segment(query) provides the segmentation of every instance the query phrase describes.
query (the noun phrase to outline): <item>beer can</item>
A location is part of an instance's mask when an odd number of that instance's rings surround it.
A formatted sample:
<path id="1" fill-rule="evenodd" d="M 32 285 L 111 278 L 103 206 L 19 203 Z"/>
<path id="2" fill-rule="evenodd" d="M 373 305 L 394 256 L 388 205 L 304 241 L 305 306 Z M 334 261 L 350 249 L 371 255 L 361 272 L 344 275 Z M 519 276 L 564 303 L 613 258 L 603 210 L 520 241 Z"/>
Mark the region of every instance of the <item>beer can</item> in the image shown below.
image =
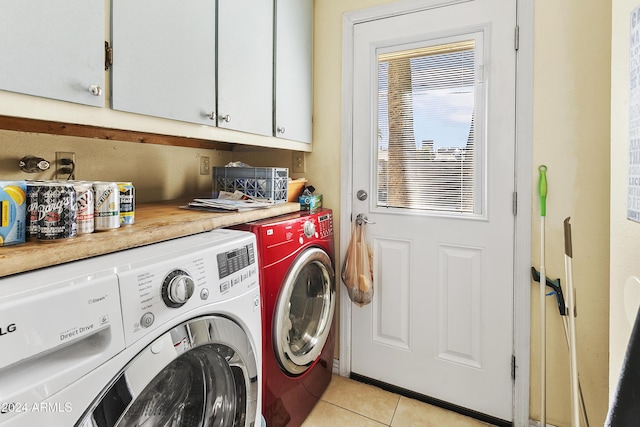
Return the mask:
<path id="1" fill-rule="evenodd" d="M 93 182 L 94 200 L 94 221 L 95 231 L 106 231 L 120 228 L 119 192 L 117 184 L 114 182 Z"/>
<path id="2" fill-rule="evenodd" d="M 79 181 L 74 181 L 73 185 L 76 191 L 77 217 L 77 226 L 78 234 L 88 234 L 94 232 L 95 225 L 94 224 L 94 195 L 92 183 Z"/>
<path id="3" fill-rule="evenodd" d="M 131 182 L 118 182 L 119 195 L 120 201 L 120 225 L 129 225 L 134 224 L 135 220 L 135 188 Z"/>
<path id="4" fill-rule="evenodd" d="M 64 239 L 76 237 L 77 233 L 76 212 L 76 193 L 72 184 L 67 184 L 60 182 L 54 182 L 50 183 L 41 183 L 38 189 L 38 226 L 39 224 L 38 237 L 38 241 L 59 241 Z"/>
<path id="5" fill-rule="evenodd" d="M 43 181 L 26 181 L 26 239 L 37 239 L 39 230 L 38 219 L 38 190 Z"/>

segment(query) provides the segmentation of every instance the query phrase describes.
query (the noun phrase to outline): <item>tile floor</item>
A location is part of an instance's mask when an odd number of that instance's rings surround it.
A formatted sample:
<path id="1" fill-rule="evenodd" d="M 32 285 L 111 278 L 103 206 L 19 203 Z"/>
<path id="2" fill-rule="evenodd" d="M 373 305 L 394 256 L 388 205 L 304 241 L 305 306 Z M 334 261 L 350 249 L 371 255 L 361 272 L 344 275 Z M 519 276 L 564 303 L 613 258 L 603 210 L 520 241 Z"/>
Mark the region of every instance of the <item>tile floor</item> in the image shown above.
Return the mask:
<path id="1" fill-rule="evenodd" d="M 301 427 L 319 427 L 338 426 L 361 427 L 381 427 L 385 426 L 400 427 L 418 426 L 423 427 L 441 427 L 445 426 L 466 427 L 487 427 L 489 424 L 437 407 L 340 376 L 334 375 L 327 389 Z"/>

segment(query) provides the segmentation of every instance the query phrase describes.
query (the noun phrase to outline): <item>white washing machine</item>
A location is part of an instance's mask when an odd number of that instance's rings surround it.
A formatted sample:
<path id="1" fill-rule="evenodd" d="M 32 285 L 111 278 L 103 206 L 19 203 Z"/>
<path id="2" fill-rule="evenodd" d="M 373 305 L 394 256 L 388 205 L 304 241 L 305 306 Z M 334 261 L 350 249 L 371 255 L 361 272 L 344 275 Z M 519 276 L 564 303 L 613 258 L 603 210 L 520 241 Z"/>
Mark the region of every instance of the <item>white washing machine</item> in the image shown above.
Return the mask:
<path id="1" fill-rule="evenodd" d="M 255 239 L 252 233 L 230 230 L 215 230 L 196 235 L 0 279 L 0 423 L 1 427 L 68 426 L 246 426 L 261 425 L 261 336 L 260 291 Z"/>

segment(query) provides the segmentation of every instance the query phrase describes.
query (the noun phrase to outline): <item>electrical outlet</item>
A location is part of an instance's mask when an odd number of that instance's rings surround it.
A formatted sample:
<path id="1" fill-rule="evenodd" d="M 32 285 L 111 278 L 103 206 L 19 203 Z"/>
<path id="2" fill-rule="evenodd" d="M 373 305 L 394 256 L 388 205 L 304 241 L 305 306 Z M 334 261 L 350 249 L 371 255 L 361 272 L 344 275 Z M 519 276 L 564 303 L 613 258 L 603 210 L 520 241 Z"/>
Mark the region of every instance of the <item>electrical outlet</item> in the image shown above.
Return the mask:
<path id="1" fill-rule="evenodd" d="M 207 156 L 201 156 L 200 159 L 200 174 L 203 175 L 209 175 L 210 173 L 210 158 Z"/>
<path id="2" fill-rule="evenodd" d="M 75 156 L 75 152 L 55 152 L 55 156 L 56 160 L 54 178 L 57 179 L 75 179 L 75 170 L 77 165 Z"/>
<path id="3" fill-rule="evenodd" d="M 305 163 L 305 157 L 304 152 L 293 152 L 293 159 L 292 172 L 297 173 L 302 173 L 306 172 Z"/>

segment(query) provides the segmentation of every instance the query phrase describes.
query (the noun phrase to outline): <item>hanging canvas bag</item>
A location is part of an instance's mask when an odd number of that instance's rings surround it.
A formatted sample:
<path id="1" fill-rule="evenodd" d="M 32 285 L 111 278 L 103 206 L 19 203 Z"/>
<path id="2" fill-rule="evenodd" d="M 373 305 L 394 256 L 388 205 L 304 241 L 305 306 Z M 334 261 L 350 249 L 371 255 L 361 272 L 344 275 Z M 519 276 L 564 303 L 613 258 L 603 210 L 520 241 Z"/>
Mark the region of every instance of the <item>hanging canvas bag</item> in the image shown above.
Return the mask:
<path id="1" fill-rule="evenodd" d="M 343 282 L 346 286 L 350 299 L 359 306 L 363 306 L 368 304 L 372 301 L 373 295 L 372 252 L 366 241 L 364 229 L 364 222 L 357 220 L 352 229 L 351 237 L 343 265 L 341 277 Z"/>

